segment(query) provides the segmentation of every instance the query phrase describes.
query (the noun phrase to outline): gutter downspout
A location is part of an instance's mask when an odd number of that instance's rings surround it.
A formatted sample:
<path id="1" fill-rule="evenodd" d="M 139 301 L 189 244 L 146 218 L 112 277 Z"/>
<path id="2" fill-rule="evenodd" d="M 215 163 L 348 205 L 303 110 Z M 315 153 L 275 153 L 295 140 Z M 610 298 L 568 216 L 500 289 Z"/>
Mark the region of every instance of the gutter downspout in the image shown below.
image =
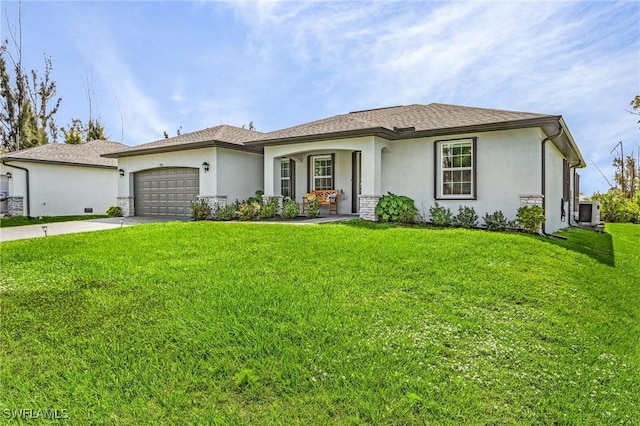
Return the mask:
<path id="1" fill-rule="evenodd" d="M 26 202 L 27 208 L 27 217 L 30 217 L 30 187 L 29 174 L 29 170 L 23 167 L 8 164 L 3 158 L 2 163 L 3 165 L 9 167 L 25 171 L 26 173 L 26 192 L 27 204 Z"/>
<path id="2" fill-rule="evenodd" d="M 560 123 L 558 123 L 559 130 L 557 134 L 547 137 L 541 141 L 541 184 L 542 204 L 543 212 L 546 217 L 546 167 L 545 160 L 546 154 L 545 146 L 546 142 L 554 139 L 562 135 L 565 132 Z M 545 224 L 543 221 L 542 226 L 542 234 L 546 236 L 550 235 L 546 233 Z"/>

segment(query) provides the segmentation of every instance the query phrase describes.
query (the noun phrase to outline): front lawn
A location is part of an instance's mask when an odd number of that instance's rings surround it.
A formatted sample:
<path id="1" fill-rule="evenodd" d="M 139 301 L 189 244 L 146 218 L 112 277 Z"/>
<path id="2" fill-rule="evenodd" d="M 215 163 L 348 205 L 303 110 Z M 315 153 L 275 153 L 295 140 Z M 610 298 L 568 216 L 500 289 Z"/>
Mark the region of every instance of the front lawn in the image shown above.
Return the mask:
<path id="1" fill-rule="evenodd" d="M 553 424 L 640 424 L 640 226 L 612 224 L 605 235 L 571 230 L 566 241 L 519 234 L 455 229 L 430 229 L 342 224 L 303 226 L 200 222 L 173 222 L 2 244 L 0 287 L 0 409 L 66 410 L 71 424 Z"/>

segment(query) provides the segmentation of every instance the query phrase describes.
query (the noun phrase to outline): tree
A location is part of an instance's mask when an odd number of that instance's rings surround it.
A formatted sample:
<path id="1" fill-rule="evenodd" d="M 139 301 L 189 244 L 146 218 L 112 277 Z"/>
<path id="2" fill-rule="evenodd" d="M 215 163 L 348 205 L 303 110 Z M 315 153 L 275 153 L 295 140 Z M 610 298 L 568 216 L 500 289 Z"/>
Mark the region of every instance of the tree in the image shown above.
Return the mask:
<path id="1" fill-rule="evenodd" d="M 615 169 L 614 177 L 616 185 L 620 187 L 621 191 L 625 197 L 630 199 L 634 197 L 635 192 L 639 190 L 638 185 L 639 173 L 634 156 L 626 156 L 624 163 L 622 162 L 622 158 L 616 157 L 613 162 Z"/>
<path id="2" fill-rule="evenodd" d="M 66 128 L 61 128 L 66 144 L 80 144 L 95 140 L 108 140 L 108 136 L 106 136 L 104 127 L 98 119 L 89 119 L 86 125 L 79 119 L 73 118 L 71 124 Z"/>
<path id="3" fill-rule="evenodd" d="M 72 119 L 71 124 L 66 128 L 63 127 L 61 130 L 64 136 L 65 144 L 80 144 L 84 142 L 84 128 L 81 120 L 77 119 Z"/>
<path id="4" fill-rule="evenodd" d="M 39 77 L 36 69 L 26 74 L 22 66 L 22 52 L 21 41 L 22 27 L 20 10 L 18 18 L 18 31 L 17 35 L 8 27 L 8 32 L 11 38 L 12 50 L 8 38 L 3 41 L 0 48 L 0 148 L 7 151 L 13 151 L 57 141 L 57 128 L 54 118 L 60 105 L 62 98 L 56 98 L 56 83 L 51 79 L 52 63 L 51 59 L 45 55 L 44 60 L 45 64 L 43 77 Z"/>
<path id="5" fill-rule="evenodd" d="M 634 99 L 630 102 L 630 106 L 632 107 L 634 111 L 638 111 L 639 112 L 628 111 L 631 112 L 633 114 L 640 115 L 640 95 L 636 95 Z M 640 120 L 638 122 L 640 125 Z"/>

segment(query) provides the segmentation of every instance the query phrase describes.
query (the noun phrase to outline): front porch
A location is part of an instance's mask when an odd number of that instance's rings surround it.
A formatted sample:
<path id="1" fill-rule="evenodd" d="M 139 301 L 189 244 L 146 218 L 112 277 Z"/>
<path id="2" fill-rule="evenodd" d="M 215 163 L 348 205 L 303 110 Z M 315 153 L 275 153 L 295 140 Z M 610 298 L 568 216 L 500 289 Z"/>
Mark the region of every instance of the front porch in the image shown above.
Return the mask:
<path id="1" fill-rule="evenodd" d="M 368 220 L 377 220 L 374 209 L 381 196 L 381 174 L 382 154 L 389 151 L 389 141 L 372 136 L 346 139 L 297 143 L 269 146 L 264 147 L 264 187 L 265 196 L 276 196 L 289 197 L 295 201 L 303 208 L 304 202 L 303 198 L 309 193 L 316 191 L 334 191 L 337 195 L 335 215 L 353 215 Z M 322 212 L 327 211 L 327 206 L 322 206 Z"/>

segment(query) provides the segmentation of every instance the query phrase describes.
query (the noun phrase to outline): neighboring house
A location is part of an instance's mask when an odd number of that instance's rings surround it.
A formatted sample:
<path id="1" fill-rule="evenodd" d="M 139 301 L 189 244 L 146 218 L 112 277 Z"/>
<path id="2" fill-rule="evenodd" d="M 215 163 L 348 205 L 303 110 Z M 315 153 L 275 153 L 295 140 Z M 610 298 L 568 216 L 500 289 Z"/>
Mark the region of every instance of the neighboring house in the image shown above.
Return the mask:
<path id="1" fill-rule="evenodd" d="M 307 192 L 324 189 L 340 189 L 339 214 L 358 213 L 362 219 L 376 220 L 374 209 L 381 196 L 389 192 L 412 197 L 421 213 L 428 217 L 429 208 L 437 202 L 457 213 L 459 205 L 474 207 L 479 216 L 500 210 L 510 219 L 515 218 L 518 208 L 523 205 L 541 205 L 545 211 L 546 221 L 544 231 L 551 233 L 568 225 L 568 219 L 578 207 L 578 176 L 574 169 L 585 167 L 585 161 L 561 116 L 458 106 L 433 103 L 428 105 L 411 105 L 352 112 L 261 135 L 244 146 L 264 148 L 264 191 L 266 196 L 289 196 L 299 201 Z"/>
<path id="2" fill-rule="evenodd" d="M 14 216 L 47 216 L 97 214 L 104 214 L 107 208 L 115 203 L 117 192 L 117 160 L 101 157 L 102 154 L 124 149 L 126 145 L 114 142 L 97 140 L 78 145 L 60 144 L 54 143 L 0 155 L 0 172 L 3 193 L 6 186 L 6 205 L 2 213 Z"/>
<path id="3" fill-rule="evenodd" d="M 191 213 L 190 203 L 199 199 L 205 199 L 213 208 L 217 206 L 254 196 L 256 191 L 263 188 L 263 166 L 262 147 L 243 145 L 248 141 L 260 137 L 262 133 L 226 125 L 218 126 L 129 148 L 121 151 L 104 155 L 108 158 L 117 159 L 119 172 L 117 202 L 125 216 L 175 216 L 188 217 Z"/>

